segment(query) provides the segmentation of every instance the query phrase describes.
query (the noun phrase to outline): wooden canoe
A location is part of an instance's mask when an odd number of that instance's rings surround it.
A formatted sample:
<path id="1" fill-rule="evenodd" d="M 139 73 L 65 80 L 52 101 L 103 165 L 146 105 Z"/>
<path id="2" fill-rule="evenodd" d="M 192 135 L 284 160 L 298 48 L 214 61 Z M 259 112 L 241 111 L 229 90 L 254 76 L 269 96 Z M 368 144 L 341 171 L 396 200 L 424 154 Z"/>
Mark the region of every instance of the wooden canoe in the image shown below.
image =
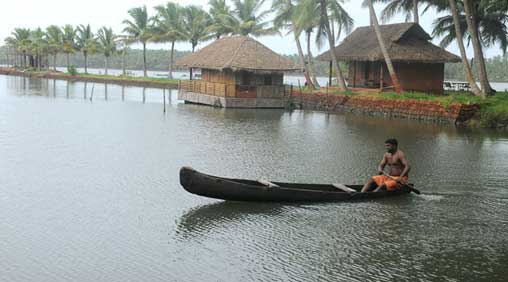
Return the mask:
<path id="1" fill-rule="evenodd" d="M 225 200 L 238 201 L 281 202 L 324 202 L 345 201 L 367 199 L 374 199 L 409 194 L 411 190 L 404 188 L 397 191 L 388 191 L 363 193 L 359 192 L 364 185 L 345 185 L 357 192 L 346 192 L 338 189 L 334 186 L 330 184 L 310 184 L 270 182 L 280 187 L 271 187 L 263 184 L 255 180 L 248 180 L 218 177 L 201 173 L 189 167 L 182 167 L 180 170 L 180 183 L 186 191 L 197 195 Z"/>

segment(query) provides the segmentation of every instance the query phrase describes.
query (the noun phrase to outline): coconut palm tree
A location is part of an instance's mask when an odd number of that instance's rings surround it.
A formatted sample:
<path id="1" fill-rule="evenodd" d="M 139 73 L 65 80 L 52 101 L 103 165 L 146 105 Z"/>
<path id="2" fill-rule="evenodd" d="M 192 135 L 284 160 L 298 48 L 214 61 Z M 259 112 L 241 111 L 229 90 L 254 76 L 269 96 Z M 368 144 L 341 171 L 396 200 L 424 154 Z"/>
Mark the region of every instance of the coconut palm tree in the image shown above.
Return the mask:
<path id="1" fill-rule="evenodd" d="M 395 92 L 401 93 L 401 87 L 396 73 L 384 42 L 380 29 L 373 5 L 372 0 L 368 0 L 368 5 L 370 13 L 372 16 L 372 21 L 378 42 L 383 55 L 393 84 Z"/>
<path id="2" fill-rule="evenodd" d="M 46 28 L 46 36 L 49 46 L 49 53 L 53 55 L 53 70 L 56 71 L 56 62 L 58 53 L 62 50 L 63 40 L 63 35 L 62 31 L 59 27 L 55 25 L 51 25 Z"/>
<path id="3" fill-rule="evenodd" d="M 331 18 L 336 21 L 340 19 L 341 12 L 338 12 L 344 10 L 341 5 L 345 1 L 341 0 L 302 0 L 300 10 L 300 17 L 304 19 L 303 22 L 310 21 L 313 17 L 318 20 L 318 36 L 325 35 L 327 39 L 330 50 L 331 59 L 334 66 L 339 89 L 346 92 L 347 88 L 342 72 L 339 65 L 337 57 L 334 51 L 335 43 L 335 34 L 332 29 L 332 25 L 330 21 Z M 344 12 L 341 15 L 348 14 Z"/>
<path id="4" fill-rule="evenodd" d="M 105 58 L 105 73 L 107 76 L 108 72 L 109 58 L 112 55 L 116 54 L 117 50 L 117 47 L 116 36 L 113 31 L 112 28 L 102 27 L 98 32 L 98 40 L 100 45 L 100 49 L 102 52 Z"/>
<path id="5" fill-rule="evenodd" d="M 313 88 L 315 87 L 313 82 L 310 77 L 309 66 L 305 63 L 305 59 L 302 48 L 300 40 L 301 30 L 296 23 L 297 15 L 295 14 L 296 10 L 295 6 L 292 0 L 274 0 L 272 3 L 272 10 L 276 13 L 275 17 L 273 21 L 273 25 L 282 28 L 288 29 L 293 33 L 295 42 L 297 47 L 298 55 L 300 60 L 300 64 L 304 67 L 305 71 L 304 75 L 307 85 Z"/>
<path id="6" fill-rule="evenodd" d="M 16 53 L 12 59 L 12 55 L 11 50 L 12 50 L 16 48 L 16 42 L 14 38 L 10 36 L 4 39 L 4 43 L 7 49 L 7 62 L 8 66 L 13 66 L 13 68 L 16 64 Z"/>
<path id="7" fill-rule="evenodd" d="M 77 31 L 76 44 L 78 48 L 83 54 L 85 62 L 84 69 L 85 67 L 85 73 L 87 73 L 87 58 L 89 54 L 94 54 L 97 50 L 97 43 L 93 33 L 89 24 L 87 26 L 81 25 L 78 26 Z"/>
<path id="8" fill-rule="evenodd" d="M 457 40 L 457 45 L 459 46 L 461 57 L 464 67 L 466 73 L 466 77 L 472 91 L 476 96 L 482 96 L 482 93 L 478 87 L 474 79 L 472 71 L 468 61 L 463 41 L 462 32 L 463 27 L 461 27 L 459 15 L 455 0 L 448 0 L 449 2 L 451 13 L 452 13 L 453 23 L 455 30 L 454 34 Z"/>
<path id="9" fill-rule="evenodd" d="M 27 54 L 30 49 L 31 41 L 30 37 L 32 32 L 28 29 L 22 28 L 15 28 L 13 32 L 11 33 L 16 47 L 15 47 L 17 52 L 21 53 L 21 67 L 24 67 L 23 68 L 27 66 Z"/>
<path id="10" fill-rule="evenodd" d="M 397 14 L 401 13 L 405 15 L 405 19 L 407 23 L 412 17 L 414 23 L 419 23 L 419 11 L 418 6 L 423 2 L 428 2 L 432 0 L 427 1 L 423 0 L 373 0 L 373 2 L 379 2 L 387 4 L 381 13 L 381 19 L 384 23 Z"/>
<path id="11" fill-rule="evenodd" d="M 131 20 L 124 20 L 123 22 L 126 26 L 123 30 L 129 38 L 131 42 L 140 42 L 143 47 L 143 71 L 144 77 L 147 77 L 146 56 L 146 45 L 148 41 L 152 38 L 153 34 L 153 30 L 150 24 L 146 6 L 129 9 L 128 13 L 131 17 Z"/>
<path id="12" fill-rule="evenodd" d="M 211 24 L 207 27 L 207 32 L 214 33 L 217 40 L 224 35 L 230 34 L 234 32 L 233 28 L 234 24 L 234 19 L 231 11 L 225 0 L 210 0 L 208 4 L 209 4 L 210 8 L 209 13 L 211 17 Z"/>
<path id="13" fill-rule="evenodd" d="M 232 28 L 234 34 L 260 36 L 267 35 L 272 35 L 278 33 L 277 29 L 269 26 L 270 22 L 265 20 L 271 12 L 270 10 L 261 11 L 261 9 L 266 0 L 234 0 L 233 3 L 234 7 L 231 30 Z"/>
<path id="14" fill-rule="evenodd" d="M 194 52 L 196 47 L 199 42 L 208 40 L 214 36 L 207 32 L 207 28 L 211 21 L 210 16 L 201 8 L 197 6 L 192 5 L 185 8 L 183 12 L 183 19 L 184 27 L 182 31 L 186 39 L 191 43 L 192 47 L 192 52 Z"/>
<path id="15" fill-rule="evenodd" d="M 45 56 L 48 52 L 49 50 L 49 46 L 48 41 L 47 41 L 45 32 L 39 27 L 31 32 L 31 42 L 30 49 L 31 53 L 35 55 L 35 61 L 33 65 L 38 71 L 40 71 L 44 63 L 43 61 Z"/>
<path id="16" fill-rule="evenodd" d="M 483 0 L 480 6 L 473 6 L 474 10 L 474 21 L 471 20 L 471 29 L 469 28 L 463 1 L 455 1 L 451 3 L 447 0 L 447 5 L 443 5 L 441 2 L 437 1 L 433 4 L 439 12 L 450 12 L 452 15 L 447 15 L 437 18 L 434 22 L 433 36 L 442 37 L 441 46 L 446 47 L 456 39 L 460 49 L 459 35 L 456 28 L 458 28 L 461 40 L 465 40 L 469 43 L 473 43 L 473 49 L 476 44 L 477 53 L 475 51 L 475 57 L 476 67 L 484 70 L 484 64 L 482 47 L 489 47 L 497 44 L 505 54 L 508 46 L 508 27 L 507 29 L 508 18 L 507 9 L 503 9 L 497 1 L 487 1 Z M 486 74 L 477 69 L 479 79 L 482 85 L 482 89 L 491 89 Z M 470 76 L 468 68 L 464 65 L 467 80 Z M 477 35 L 477 39 L 473 39 L 471 30 Z M 456 14 L 457 19 L 453 18 Z M 462 58 L 464 56 L 461 51 Z"/>
<path id="17" fill-rule="evenodd" d="M 76 49 L 76 45 L 75 41 L 76 37 L 76 30 L 72 25 L 66 24 L 62 29 L 62 50 L 66 55 L 66 63 L 67 69 L 69 69 L 70 63 L 70 54 L 74 53 Z"/>
<path id="18" fill-rule="evenodd" d="M 480 40 L 479 30 L 478 13 L 480 1 L 463 0 L 464 8 L 466 19 L 467 28 L 472 40 L 471 40 L 475 56 L 476 66 L 478 75 L 480 82 L 481 88 L 484 95 L 489 95 L 495 92 L 492 88 L 488 80 L 485 64 L 481 41 Z"/>
<path id="19" fill-rule="evenodd" d="M 170 42 L 171 46 L 170 57 L 168 71 L 168 78 L 173 78 L 172 73 L 173 69 L 174 53 L 174 48 L 175 42 L 179 41 L 184 39 L 184 35 L 182 29 L 182 23 L 183 19 L 181 15 L 183 8 L 177 4 L 169 1 L 166 5 L 161 5 L 155 7 L 157 14 L 154 18 L 154 32 L 153 41 L 158 42 Z"/>

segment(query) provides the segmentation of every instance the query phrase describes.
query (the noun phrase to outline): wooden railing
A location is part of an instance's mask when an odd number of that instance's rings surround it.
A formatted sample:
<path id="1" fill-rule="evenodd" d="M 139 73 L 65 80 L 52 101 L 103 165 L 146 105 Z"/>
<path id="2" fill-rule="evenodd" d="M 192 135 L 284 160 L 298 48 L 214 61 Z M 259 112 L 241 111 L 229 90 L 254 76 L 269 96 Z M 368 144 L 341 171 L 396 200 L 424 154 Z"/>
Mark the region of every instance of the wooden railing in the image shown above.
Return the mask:
<path id="1" fill-rule="evenodd" d="M 282 98 L 285 94 L 286 87 L 283 85 L 261 85 L 257 86 L 229 84 L 213 82 L 209 82 L 201 80 L 179 80 L 179 90 L 204 94 L 222 97 L 251 98 Z"/>
<path id="2" fill-rule="evenodd" d="M 235 84 L 229 84 L 210 82 L 199 80 L 179 80 L 179 90 L 182 90 L 190 92 L 202 93 L 204 94 L 222 97 L 234 97 Z"/>

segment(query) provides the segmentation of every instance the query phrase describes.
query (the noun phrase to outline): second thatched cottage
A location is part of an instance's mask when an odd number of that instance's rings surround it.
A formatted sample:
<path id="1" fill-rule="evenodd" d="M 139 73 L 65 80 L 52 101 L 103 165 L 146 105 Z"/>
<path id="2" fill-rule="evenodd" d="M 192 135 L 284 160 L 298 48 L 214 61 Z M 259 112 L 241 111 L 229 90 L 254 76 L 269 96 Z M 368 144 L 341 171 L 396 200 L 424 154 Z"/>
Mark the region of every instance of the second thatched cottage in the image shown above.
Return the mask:
<path id="1" fill-rule="evenodd" d="M 419 91 L 439 94 L 443 94 L 444 68 L 444 63 L 461 62 L 459 57 L 429 42 L 431 38 L 420 25 L 413 23 L 400 23 L 396 24 L 381 25 L 380 28 L 383 40 L 386 45 L 402 88 L 407 91 Z M 348 62 L 349 68 L 348 83 L 350 88 L 356 88 L 360 91 L 367 91 L 372 88 L 380 91 L 393 89 L 393 85 L 373 27 L 367 26 L 358 28 L 344 39 L 342 43 L 333 49 L 339 61 Z M 331 61 L 330 50 L 318 56 L 316 60 Z"/>
<path id="2" fill-rule="evenodd" d="M 201 80 L 183 80 L 179 82 L 179 90 L 178 95 L 179 99 L 188 102 L 211 105 L 229 108 L 283 108 L 284 102 L 285 88 L 283 82 L 283 72 L 292 71 L 300 71 L 301 67 L 294 64 L 291 60 L 284 58 L 257 41 L 247 36 L 232 36 L 218 39 L 202 49 L 182 58 L 176 62 L 176 66 L 194 69 L 201 69 Z"/>

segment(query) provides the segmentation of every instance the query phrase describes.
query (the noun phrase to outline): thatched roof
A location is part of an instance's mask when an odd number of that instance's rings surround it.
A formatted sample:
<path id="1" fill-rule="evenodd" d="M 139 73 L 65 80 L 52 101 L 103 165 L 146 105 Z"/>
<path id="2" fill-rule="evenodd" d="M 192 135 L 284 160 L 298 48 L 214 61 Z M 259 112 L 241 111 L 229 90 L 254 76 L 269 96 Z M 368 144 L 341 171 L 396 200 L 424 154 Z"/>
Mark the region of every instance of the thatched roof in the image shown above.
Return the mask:
<path id="1" fill-rule="evenodd" d="M 395 62 L 413 62 L 434 63 L 457 62 L 461 61 L 459 57 L 429 42 L 431 38 L 423 29 L 421 26 L 415 23 L 400 23 L 398 24 L 381 25 L 380 28 L 384 42 L 388 50 L 391 60 Z M 345 61 L 379 61 L 384 60 L 373 26 L 358 27 L 349 35 L 335 49 L 338 60 Z M 331 56 L 328 50 L 317 57 L 317 60 L 326 61 L 331 61 Z"/>
<path id="2" fill-rule="evenodd" d="M 242 70 L 268 72 L 301 70 L 302 68 L 294 63 L 290 60 L 281 56 L 257 41 L 247 36 L 232 36 L 218 39 L 207 46 L 196 52 L 188 55 L 176 61 L 176 66 L 182 67 L 223 70 L 228 69 L 235 71 Z"/>

